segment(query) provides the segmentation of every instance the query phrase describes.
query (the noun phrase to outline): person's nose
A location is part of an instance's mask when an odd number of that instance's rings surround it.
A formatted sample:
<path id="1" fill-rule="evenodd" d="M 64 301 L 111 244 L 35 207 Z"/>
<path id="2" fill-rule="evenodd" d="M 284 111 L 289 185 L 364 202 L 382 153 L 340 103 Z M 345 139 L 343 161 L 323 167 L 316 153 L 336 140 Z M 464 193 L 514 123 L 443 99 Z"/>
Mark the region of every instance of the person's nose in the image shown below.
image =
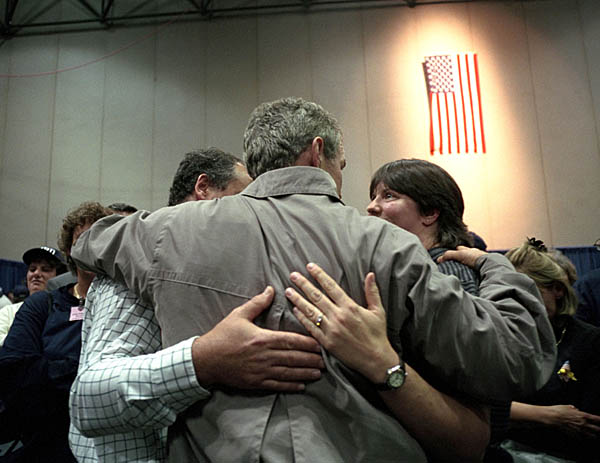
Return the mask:
<path id="1" fill-rule="evenodd" d="M 373 199 L 367 207 L 367 211 L 368 215 L 375 216 L 380 216 L 381 212 L 381 208 L 379 204 L 378 203 L 377 199 Z"/>

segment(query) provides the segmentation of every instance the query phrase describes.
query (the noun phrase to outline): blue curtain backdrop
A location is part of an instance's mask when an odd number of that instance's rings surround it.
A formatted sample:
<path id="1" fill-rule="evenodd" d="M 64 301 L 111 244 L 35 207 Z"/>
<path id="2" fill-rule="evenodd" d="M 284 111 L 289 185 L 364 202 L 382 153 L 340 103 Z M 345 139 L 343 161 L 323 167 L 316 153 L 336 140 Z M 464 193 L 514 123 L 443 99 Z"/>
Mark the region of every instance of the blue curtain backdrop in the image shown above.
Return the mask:
<path id="1" fill-rule="evenodd" d="M 16 286 L 26 284 L 25 279 L 27 271 L 27 266 L 22 262 L 0 259 L 0 287 L 2 287 L 4 293 L 8 293 L 10 291 Z"/>
<path id="2" fill-rule="evenodd" d="M 600 268 L 600 250 L 593 246 L 589 247 L 558 247 L 557 249 L 559 250 L 572 261 L 576 268 L 578 273 L 578 277 L 582 277 L 586 273 L 593 269 Z"/>

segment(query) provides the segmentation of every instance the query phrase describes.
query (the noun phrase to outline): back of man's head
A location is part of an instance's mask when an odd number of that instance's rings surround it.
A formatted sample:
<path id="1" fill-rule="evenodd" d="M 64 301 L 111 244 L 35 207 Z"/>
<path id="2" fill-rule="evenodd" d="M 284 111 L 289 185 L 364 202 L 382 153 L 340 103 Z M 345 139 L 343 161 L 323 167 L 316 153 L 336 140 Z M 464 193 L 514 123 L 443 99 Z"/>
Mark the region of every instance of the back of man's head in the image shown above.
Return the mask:
<path id="1" fill-rule="evenodd" d="M 168 205 L 171 206 L 187 201 L 189 196 L 193 194 L 198 177 L 202 174 L 206 174 L 211 185 L 215 188 L 221 190 L 225 189 L 229 183 L 236 175 L 235 166 L 242 163 L 238 158 L 217 148 L 212 147 L 205 149 L 195 150 L 187 153 L 181 162 L 174 177 L 170 191 Z"/>
<path id="2" fill-rule="evenodd" d="M 133 214 L 139 210 L 135 206 L 125 203 L 119 202 L 115 202 L 106 207 L 116 214 L 126 216 Z"/>
<path id="3" fill-rule="evenodd" d="M 318 104 L 301 99 L 290 97 L 259 105 L 251 114 L 244 136 L 244 158 L 249 174 L 254 179 L 265 172 L 280 168 L 293 166 L 298 158 L 311 144 L 315 137 L 322 137 L 324 142 L 324 156 L 329 159 L 335 159 L 341 145 L 342 135 L 340 128 L 335 118 Z"/>

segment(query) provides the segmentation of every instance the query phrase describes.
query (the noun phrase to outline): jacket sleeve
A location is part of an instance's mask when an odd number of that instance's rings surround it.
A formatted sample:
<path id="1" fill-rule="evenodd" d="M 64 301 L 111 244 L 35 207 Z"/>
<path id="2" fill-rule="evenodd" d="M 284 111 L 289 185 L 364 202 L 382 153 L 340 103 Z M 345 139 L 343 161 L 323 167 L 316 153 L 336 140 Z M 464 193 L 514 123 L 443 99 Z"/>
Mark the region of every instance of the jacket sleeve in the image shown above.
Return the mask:
<path id="1" fill-rule="evenodd" d="M 169 216 L 173 208 L 164 208 L 154 212 L 140 211 L 127 217 L 113 215 L 102 219 L 94 223 L 92 227 L 81 235 L 72 250 L 72 256 L 78 266 L 84 269 L 108 276 L 119 283 L 123 284 L 139 295 L 145 303 L 152 303 L 151 290 L 148 277 L 152 266 L 155 251 L 159 241 L 163 223 Z"/>
<path id="2" fill-rule="evenodd" d="M 458 280 L 441 274 L 422 248 L 408 245 L 403 251 L 395 254 L 388 307 L 406 307 L 408 313 L 394 322 L 394 309 L 387 317 L 392 320 L 390 333 L 408 362 L 436 385 L 442 385 L 451 391 L 466 394 L 485 402 L 508 400 L 529 395 L 544 385 L 553 370 L 556 353 L 554 335 L 538 290 L 532 280 L 524 274 L 516 272 L 508 260 L 499 254 L 488 254 L 477 261 L 481 279 L 479 297 L 470 295 L 462 289 Z"/>

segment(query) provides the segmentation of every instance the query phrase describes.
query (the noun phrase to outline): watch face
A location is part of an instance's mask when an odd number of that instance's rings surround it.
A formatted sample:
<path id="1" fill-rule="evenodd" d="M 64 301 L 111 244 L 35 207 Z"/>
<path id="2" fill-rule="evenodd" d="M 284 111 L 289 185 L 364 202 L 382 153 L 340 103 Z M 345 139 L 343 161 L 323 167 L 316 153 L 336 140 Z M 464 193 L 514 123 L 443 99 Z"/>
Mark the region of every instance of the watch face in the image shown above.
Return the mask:
<path id="1" fill-rule="evenodd" d="M 402 386 L 404 382 L 405 376 L 405 374 L 403 370 L 399 369 L 390 374 L 387 380 L 387 384 L 392 388 L 396 389 Z"/>

